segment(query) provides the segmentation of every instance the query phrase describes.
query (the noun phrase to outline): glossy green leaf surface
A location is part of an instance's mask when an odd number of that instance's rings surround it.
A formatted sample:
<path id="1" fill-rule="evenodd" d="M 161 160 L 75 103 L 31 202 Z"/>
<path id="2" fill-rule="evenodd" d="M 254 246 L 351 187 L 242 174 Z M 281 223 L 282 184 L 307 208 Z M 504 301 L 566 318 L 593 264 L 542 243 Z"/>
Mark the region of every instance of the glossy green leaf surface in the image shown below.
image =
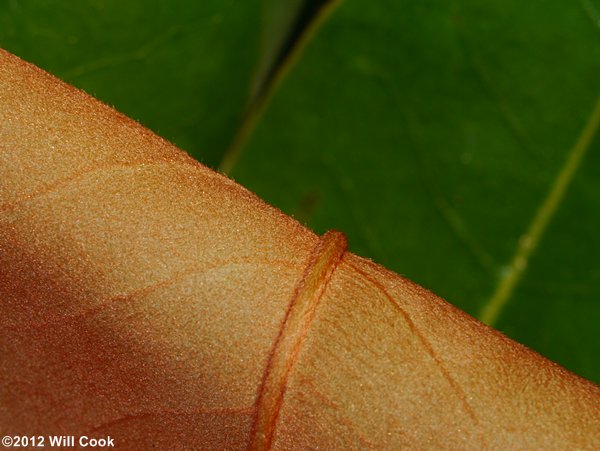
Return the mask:
<path id="1" fill-rule="evenodd" d="M 251 98 L 253 99 L 262 94 L 264 90 L 269 78 L 273 75 L 272 71 L 277 67 L 278 62 L 278 58 L 281 54 L 282 48 L 288 40 L 293 29 L 296 24 L 296 20 L 304 4 L 303 0 L 263 0 L 263 15 L 261 31 L 260 49 L 255 77 L 252 83 L 251 92 Z"/>
<path id="2" fill-rule="evenodd" d="M 589 379 L 600 381 L 600 187 L 600 140 L 597 132 L 600 120 L 600 4 L 595 0 L 576 2 L 448 2 L 347 0 L 339 6 L 315 37 L 273 100 L 248 147 L 241 154 L 231 174 L 241 183 L 318 231 L 334 228 L 348 232 L 351 249 L 411 278 L 460 307 Z"/>
<path id="3" fill-rule="evenodd" d="M 242 118 L 259 49 L 261 22 L 261 1 L 212 0 L 208 1 L 109 0 L 55 1 L 40 0 L 22 1 L 0 1 L 0 46 L 45 69 L 62 79 L 85 90 L 165 137 L 209 165 L 217 164 Z"/>

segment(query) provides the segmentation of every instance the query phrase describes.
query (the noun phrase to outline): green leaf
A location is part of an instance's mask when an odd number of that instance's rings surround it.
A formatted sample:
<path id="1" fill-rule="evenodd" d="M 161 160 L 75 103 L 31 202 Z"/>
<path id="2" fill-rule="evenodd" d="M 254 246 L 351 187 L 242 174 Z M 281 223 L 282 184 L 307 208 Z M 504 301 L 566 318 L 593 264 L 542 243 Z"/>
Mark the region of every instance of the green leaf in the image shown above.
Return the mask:
<path id="1" fill-rule="evenodd" d="M 168 2 L 157 0 L 70 0 L 48 1 L 41 0 L 21 1 L 0 1 L 0 46 L 45 69 L 66 81 L 85 90 L 147 126 L 191 153 L 206 164 L 215 165 L 221 158 L 242 118 L 257 58 L 261 23 L 261 0 L 238 1 L 232 0 L 177 0 Z"/>
<path id="2" fill-rule="evenodd" d="M 276 95 L 247 148 L 240 155 L 231 173 L 239 182 L 320 232 L 333 228 L 347 232 L 352 250 L 398 271 L 583 376 L 600 383 L 600 179 L 600 142 L 597 131 L 600 120 L 600 3 L 596 0 L 557 2 L 501 0 L 490 2 L 375 1 L 347 0 L 334 12 Z"/>
<path id="3" fill-rule="evenodd" d="M 304 1 L 302 0 L 264 0 L 263 15 L 263 25 L 261 33 L 260 48 L 260 58 L 257 67 L 255 78 L 253 81 L 251 92 L 251 99 L 256 100 L 264 91 L 272 75 L 272 71 L 276 69 L 278 65 L 282 50 L 282 46 L 290 37 L 290 35 L 294 28 L 296 20 L 301 11 Z"/>

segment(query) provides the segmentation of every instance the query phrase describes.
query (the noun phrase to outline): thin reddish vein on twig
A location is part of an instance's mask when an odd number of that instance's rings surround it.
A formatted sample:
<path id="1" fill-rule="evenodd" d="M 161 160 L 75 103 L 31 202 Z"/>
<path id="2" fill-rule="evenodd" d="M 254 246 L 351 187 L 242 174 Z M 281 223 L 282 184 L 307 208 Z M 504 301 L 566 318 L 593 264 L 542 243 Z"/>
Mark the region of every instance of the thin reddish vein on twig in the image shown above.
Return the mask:
<path id="1" fill-rule="evenodd" d="M 21 196 L 14 200 L 0 204 L 0 213 L 14 209 L 23 203 L 45 195 L 51 194 L 62 189 L 91 176 L 112 171 L 163 166 L 197 167 L 192 162 L 184 159 L 179 160 L 177 159 L 159 159 L 157 160 L 145 160 L 128 163 L 123 163 L 93 166 L 76 172 L 57 181 L 46 184 L 36 191 Z"/>
<path id="2" fill-rule="evenodd" d="M 236 415 L 247 415 L 254 412 L 254 407 L 243 407 L 239 408 L 201 408 L 194 410 L 187 411 L 183 410 L 178 410 L 166 409 L 154 411 L 127 414 L 105 422 L 96 426 L 88 428 L 88 433 L 96 433 L 118 424 L 141 419 L 160 416 L 174 416 L 217 415 L 227 416 Z"/>
<path id="3" fill-rule="evenodd" d="M 265 260 L 255 260 L 247 258 L 241 258 L 214 262 L 208 265 L 204 264 L 195 266 L 181 271 L 177 271 L 165 278 L 154 283 L 149 284 L 125 293 L 118 294 L 110 297 L 89 308 L 84 309 L 71 314 L 55 315 L 49 316 L 39 321 L 32 321 L 28 322 L 18 321 L 14 323 L 3 326 L 3 330 L 20 331 L 24 329 L 30 330 L 35 328 L 44 327 L 56 323 L 64 324 L 67 321 L 80 320 L 86 317 L 100 313 L 120 303 L 128 302 L 132 302 L 137 299 L 143 299 L 157 290 L 171 286 L 188 277 L 200 275 L 210 271 L 233 265 L 264 265 L 269 266 L 278 265 L 282 267 L 292 268 L 293 264 L 291 261 L 279 259 Z"/>
<path id="4" fill-rule="evenodd" d="M 351 267 L 377 289 L 380 293 L 384 295 L 404 319 L 412 333 L 419 341 L 427 353 L 435 363 L 444 378 L 452 388 L 460 401 L 466 414 L 471 418 L 474 424 L 479 427 L 480 423 L 479 419 L 469 402 L 466 394 L 459 383 L 455 379 L 447 368 L 442 359 L 435 350 L 425 335 L 419 330 L 407 311 L 402 308 L 397 301 L 382 284 L 366 272 L 354 264 L 348 263 Z M 485 444 L 485 438 L 481 434 L 481 443 Z"/>
<path id="5" fill-rule="evenodd" d="M 297 357 L 315 314 L 319 302 L 334 271 L 341 260 L 347 248 L 347 240 L 343 233 L 336 231 L 330 231 L 323 236 L 311 256 L 302 278 L 297 286 L 275 345 L 272 350 L 262 383 L 259 389 L 255 421 L 249 447 L 254 450 L 265 450 L 270 449 L 273 438 L 289 375 L 296 361 Z"/>

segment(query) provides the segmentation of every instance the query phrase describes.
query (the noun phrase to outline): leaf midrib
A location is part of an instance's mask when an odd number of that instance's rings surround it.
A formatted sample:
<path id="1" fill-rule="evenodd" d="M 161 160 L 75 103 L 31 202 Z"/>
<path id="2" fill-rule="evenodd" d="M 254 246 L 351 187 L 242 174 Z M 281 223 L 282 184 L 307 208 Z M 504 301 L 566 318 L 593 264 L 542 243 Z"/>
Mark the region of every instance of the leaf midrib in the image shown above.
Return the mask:
<path id="1" fill-rule="evenodd" d="M 568 153 L 565 162 L 550 186 L 548 193 L 537 211 L 525 233 L 520 238 L 514 254 L 508 266 L 508 270 L 503 272 L 492 295 L 484 304 L 479 317 L 481 321 L 491 326 L 495 325 L 524 274 L 527 268 L 530 258 L 539 245 L 550 222 L 556 213 L 565 196 L 571 182 L 582 160 L 589 149 L 600 126 L 600 98 L 598 98 L 589 118 L 574 144 Z"/>

